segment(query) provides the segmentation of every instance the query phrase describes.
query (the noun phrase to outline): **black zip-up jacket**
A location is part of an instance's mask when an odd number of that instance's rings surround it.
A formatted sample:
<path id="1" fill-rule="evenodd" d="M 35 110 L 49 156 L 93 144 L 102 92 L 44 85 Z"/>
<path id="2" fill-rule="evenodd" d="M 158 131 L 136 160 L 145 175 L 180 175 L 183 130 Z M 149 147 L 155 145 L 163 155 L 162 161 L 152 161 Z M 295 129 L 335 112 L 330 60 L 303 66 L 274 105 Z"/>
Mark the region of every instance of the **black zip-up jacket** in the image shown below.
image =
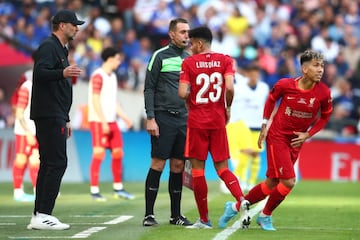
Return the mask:
<path id="1" fill-rule="evenodd" d="M 189 53 L 171 43 L 170 44 L 155 51 L 151 58 L 147 68 L 145 81 L 144 96 L 147 119 L 155 118 L 155 111 L 174 111 L 182 114 L 187 113 L 184 100 L 178 96 L 178 89 L 181 66 L 183 59 L 189 56 Z"/>
<path id="2" fill-rule="evenodd" d="M 33 82 L 31 103 L 30 114 L 30 118 L 34 120 L 41 118 L 60 118 L 64 119 L 68 122 L 70 121 L 69 114 L 72 102 L 72 84 L 71 79 L 63 77 L 63 70 L 69 65 L 68 58 L 68 50 L 64 47 L 56 36 L 53 34 L 43 42 L 35 52 L 33 56 L 34 60 Z"/>

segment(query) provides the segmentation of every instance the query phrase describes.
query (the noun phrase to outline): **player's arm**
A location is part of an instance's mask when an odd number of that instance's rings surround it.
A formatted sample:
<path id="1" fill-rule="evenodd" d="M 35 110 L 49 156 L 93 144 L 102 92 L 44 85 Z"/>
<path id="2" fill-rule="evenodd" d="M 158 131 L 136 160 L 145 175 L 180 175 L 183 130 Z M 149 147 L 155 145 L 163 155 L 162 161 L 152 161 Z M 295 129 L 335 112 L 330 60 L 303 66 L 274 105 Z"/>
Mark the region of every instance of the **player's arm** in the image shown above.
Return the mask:
<path id="1" fill-rule="evenodd" d="M 225 75 L 225 86 L 226 90 L 225 94 L 226 102 L 226 107 L 229 108 L 231 107 L 234 95 L 234 75 L 232 74 L 229 74 Z"/>
<path id="2" fill-rule="evenodd" d="M 189 105 L 188 107 L 189 100 L 190 90 L 190 77 L 188 73 L 189 73 L 188 66 L 187 62 L 190 60 L 186 59 L 185 59 L 182 64 L 180 74 L 179 85 L 178 89 L 178 93 L 179 97 L 185 100 L 185 104 L 188 109 Z"/>
<path id="3" fill-rule="evenodd" d="M 226 108 L 226 121 L 228 122 L 230 118 L 231 106 L 233 101 L 234 95 L 234 74 L 226 74 L 225 77 L 225 90 Z"/>
<path id="4" fill-rule="evenodd" d="M 310 129 L 306 132 L 294 132 L 294 134 L 298 136 L 292 140 L 291 145 L 294 146 L 299 146 L 307 139 L 311 137 L 325 127 L 329 120 L 331 115 L 332 109 L 332 100 L 330 90 L 328 90 L 326 94 L 326 96 L 320 103 L 320 115 L 316 120 Z"/>
<path id="5" fill-rule="evenodd" d="M 325 127 L 329 120 L 333 109 L 332 104 L 332 100 L 330 92 L 330 90 L 327 95 L 327 98 L 321 102 L 321 111 L 320 116 L 316 121 L 308 132 L 309 133 L 309 137 L 313 136 L 315 134 Z"/>
<path id="6" fill-rule="evenodd" d="M 120 104 L 116 104 L 118 105 L 115 107 L 117 107 L 116 111 L 118 116 L 125 122 L 128 128 L 131 128 L 133 124 L 132 120 L 128 117 L 123 109 Z"/>
<path id="7" fill-rule="evenodd" d="M 103 113 L 100 98 L 100 94 L 102 86 L 102 82 L 103 80 L 100 74 L 96 74 L 98 75 L 91 76 L 93 77 L 89 80 L 92 81 L 92 91 L 91 102 L 93 106 L 94 110 L 96 114 L 100 120 L 102 125 L 102 129 L 105 134 L 110 132 L 109 127 L 105 117 Z"/>
<path id="8" fill-rule="evenodd" d="M 179 84 L 178 93 L 179 97 L 185 100 L 189 97 L 189 92 L 190 94 L 189 87 L 189 83 L 182 81 L 180 81 Z"/>
<path id="9" fill-rule="evenodd" d="M 291 142 L 291 146 L 294 147 L 298 147 L 302 145 L 307 139 L 311 137 L 325 127 L 325 126 L 329 120 L 331 115 L 331 109 L 330 111 L 322 112 L 321 113 L 319 118 L 317 118 L 317 119 L 312 127 L 309 131 L 305 132 L 294 132 L 294 134 L 298 137 L 293 138 Z"/>
<path id="10" fill-rule="evenodd" d="M 236 68 L 236 61 L 228 55 L 225 55 L 224 62 L 225 69 L 224 73 L 225 89 L 225 97 L 226 117 L 226 121 L 227 123 L 230 119 L 231 106 L 233 101 L 234 95 L 234 83 Z"/>
<path id="11" fill-rule="evenodd" d="M 263 113 L 263 119 L 259 136 L 258 141 L 258 147 L 261 149 L 266 138 L 267 132 L 267 125 L 273 113 L 276 103 L 277 99 L 279 99 L 280 98 L 277 90 L 275 85 L 274 87 L 269 94 L 265 103 Z"/>

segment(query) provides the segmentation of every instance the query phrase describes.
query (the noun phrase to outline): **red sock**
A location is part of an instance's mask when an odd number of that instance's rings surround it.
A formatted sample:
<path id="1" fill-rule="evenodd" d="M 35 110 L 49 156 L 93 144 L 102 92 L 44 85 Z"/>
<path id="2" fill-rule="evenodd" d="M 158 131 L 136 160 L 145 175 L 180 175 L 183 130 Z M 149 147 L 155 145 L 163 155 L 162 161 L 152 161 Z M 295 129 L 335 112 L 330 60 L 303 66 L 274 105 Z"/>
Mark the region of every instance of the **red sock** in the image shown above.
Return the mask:
<path id="1" fill-rule="evenodd" d="M 122 159 L 120 158 L 113 158 L 112 161 L 112 169 L 113 179 L 114 183 L 121 183 L 122 181 L 122 174 L 123 170 L 122 163 Z"/>
<path id="2" fill-rule="evenodd" d="M 240 202 L 240 198 L 243 197 L 243 193 L 239 184 L 238 180 L 234 174 L 227 168 L 222 168 L 224 169 L 220 169 L 218 172 L 219 177 L 222 179 L 231 193 L 235 198 L 238 202 Z"/>
<path id="3" fill-rule="evenodd" d="M 279 183 L 272 191 L 268 200 L 263 210 L 263 213 L 266 215 L 271 215 L 274 209 L 284 200 L 286 196 L 290 193 L 291 189 L 287 187 L 281 183 Z"/>
<path id="4" fill-rule="evenodd" d="M 21 186 L 23 182 L 23 178 L 26 165 L 18 166 L 15 162 L 14 164 L 12 173 L 13 175 L 13 185 L 14 189 L 22 188 L 21 187 Z"/>
<path id="5" fill-rule="evenodd" d="M 209 221 L 208 216 L 208 204 L 207 200 L 208 188 L 205 178 L 203 169 L 192 169 L 193 183 L 193 189 L 194 195 L 197 205 L 198 211 L 200 216 L 200 220 L 204 222 L 208 222 Z"/>
<path id="6" fill-rule="evenodd" d="M 251 189 L 245 197 L 245 199 L 249 201 L 251 203 L 249 204 L 254 204 L 262 200 L 271 193 L 271 189 L 269 189 L 265 183 L 266 182 L 262 182 L 260 183 Z"/>
<path id="7" fill-rule="evenodd" d="M 102 160 L 103 159 L 100 159 L 93 157 L 90 168 L 90 186 L 98 186 L 99 184 L 99 179 L 100 167 Z"/>
<path id="8" fill-rule="evenodd" d="M 38 164 L 30 164 L 29 167 L 29 173 L 31 181 L 33 187 L 36 187 L 36 183 L 38 174 L 39 166 Z"/>

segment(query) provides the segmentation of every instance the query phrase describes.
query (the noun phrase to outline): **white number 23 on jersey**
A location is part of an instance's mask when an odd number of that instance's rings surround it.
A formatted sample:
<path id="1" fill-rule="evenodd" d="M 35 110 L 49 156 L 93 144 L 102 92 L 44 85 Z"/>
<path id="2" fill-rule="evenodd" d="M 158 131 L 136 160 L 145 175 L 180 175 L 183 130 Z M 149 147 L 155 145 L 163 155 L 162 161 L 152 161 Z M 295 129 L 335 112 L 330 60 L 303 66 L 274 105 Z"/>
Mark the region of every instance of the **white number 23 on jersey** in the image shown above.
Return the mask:
<path id="1" fill-rule="evenodd" d="M 202 104 L 206 104 L 210 101 L 212 102 L 216 102 L 220 99 L 222 91 L 222 85 L 223 81 L 222 74 L 218 72 L 214 72 L 209 76 L 208 74 L 202 73 L 197 76 L 196 81 L 196 85 L 201 86 L 201 87 L 197 94 L 196 95 L 196 103 Z M 207 91 L 208 92 L 209 92 L 208 96 L 206 96 Z M 212 86 L 212 88 L 209 87 Z"/>

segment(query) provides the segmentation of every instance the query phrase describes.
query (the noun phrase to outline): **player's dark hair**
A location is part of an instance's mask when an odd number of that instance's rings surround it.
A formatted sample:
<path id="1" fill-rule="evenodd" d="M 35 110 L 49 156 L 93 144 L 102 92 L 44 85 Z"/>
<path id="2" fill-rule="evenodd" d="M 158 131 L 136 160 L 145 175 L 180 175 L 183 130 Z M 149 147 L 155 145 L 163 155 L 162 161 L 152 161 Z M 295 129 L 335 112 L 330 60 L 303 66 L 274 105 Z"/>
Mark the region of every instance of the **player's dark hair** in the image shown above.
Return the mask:
<path id="1" fill-rule="evenodd" d="M 183 23 L 187 24 L 189 23 L 188 20 L 187 20 L 183 18 L 176 18 L 172 20 L 171 20 L 169 24 L 169 31 L 175 31 L 178 23 Z"/>
<path id="2" fill-rule="evenodd" d="M 119 51 L 116 49 L 112 47 L 108 47 L 104 49 L 101 54 L 101 57 L 104 62 L 110 57 L 114 57 L 117 54 L 119 54 Z"/>
<path id="3" fill-rule="evenodd" d="M 244 65 L 243 69 L 246 71 L 256 71 L 260 70 L 260 65 L 259 67 L 258 63 L 254 62 L 249 62 L 249 63 Z"/>
<path id="4" fill-rule="evenodd" d="M 324 58 L 323 54 L 322 54 L 319 52 L 317 52 L 309 49 L 307 50 L 303 53 L 302 53 L 300 57 L 300 61 L 301 65 L 306 62 L 308 62 L 314 59 L 319 60 L 323 60 Z"/>
<path id="5" fill-rule="evenodd" d="M 211 43 L 213 38 L 211 30 L 207 27 L 203 26 L 202 27 L 198 27 L 190 30 L 189 33 L 189 38 L 195 38 L 202 39 L 209 43 Z"/>

